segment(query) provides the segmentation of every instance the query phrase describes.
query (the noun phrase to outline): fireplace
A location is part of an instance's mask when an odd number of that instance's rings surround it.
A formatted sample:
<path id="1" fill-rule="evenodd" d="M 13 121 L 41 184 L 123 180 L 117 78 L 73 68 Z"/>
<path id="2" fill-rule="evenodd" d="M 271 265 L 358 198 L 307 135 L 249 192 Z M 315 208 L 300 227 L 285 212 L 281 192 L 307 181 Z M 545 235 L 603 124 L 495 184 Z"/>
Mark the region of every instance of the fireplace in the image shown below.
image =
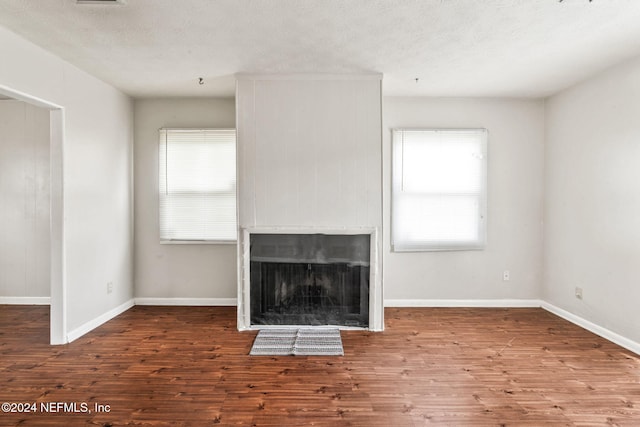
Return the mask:
<path id="1" fill-rule="evenodd" d="M 243 230 L 243 241 L 240 258 L 242 263 L 239 294 L 238 319 L 239 329 L 255 329 L 284 326 L 331 326 L 380 330 L 381 312 L 381 300 L 376 298 L 376 286 L 378 282 L 376 229 L 327 231 L 305 230 L 260 229 L 262 230 Z"/>
<path id="2" fill-rule="evenodd" d="M 236 87 L 238 256 L 238 329 L 243 330 L 269 327 L 291 322 L 309 322 L 315 324 L 339 324 L 340 328 L 357 327 L 377 332 L 384 329 L 382 266 L 383 193 L 381 99 L 381 74 L 318 75 L 302 74 L 238 74 Z M 362 235 L 369 243 L 369 258 L 365 260 L 330 253 L 323 249 L 306 259 L 281 254 L 274 258 L 259 260 L 251 237 L 259 234 L 282 234 L 287 241 L 293 235 L 307 235 L 310 240 L 322 240 L 315 235 L 326 235 L 330 246 L 334 236 Z M 283 250 L 288 244 L 273 245 Z"/>
<path id="3" fill-rule="evenodd" d="M 250 319 L 252 325 L 330 325 L 360 327 L 367 328 L 369 324 L 370 237 L 366 234 L 350 235 L 306 234 L 251 234 L 250 239 Z"/>

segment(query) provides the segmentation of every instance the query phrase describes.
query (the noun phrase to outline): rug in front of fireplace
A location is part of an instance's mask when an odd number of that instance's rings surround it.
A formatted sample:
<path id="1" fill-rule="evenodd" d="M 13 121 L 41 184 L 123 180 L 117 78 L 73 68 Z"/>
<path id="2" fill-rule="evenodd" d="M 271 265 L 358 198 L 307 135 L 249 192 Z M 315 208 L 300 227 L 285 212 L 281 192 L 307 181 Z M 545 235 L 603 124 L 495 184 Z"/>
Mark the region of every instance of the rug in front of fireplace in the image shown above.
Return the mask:
<path id="1" fill-rule="evenodd" d="M 340 332 L 338 328 L 280 328 L 276 329 L 261 329 L 255 339 L 250 355 L 280 356 L 285 355 L 312 356 L 340 356 L 344 355 Z"/>

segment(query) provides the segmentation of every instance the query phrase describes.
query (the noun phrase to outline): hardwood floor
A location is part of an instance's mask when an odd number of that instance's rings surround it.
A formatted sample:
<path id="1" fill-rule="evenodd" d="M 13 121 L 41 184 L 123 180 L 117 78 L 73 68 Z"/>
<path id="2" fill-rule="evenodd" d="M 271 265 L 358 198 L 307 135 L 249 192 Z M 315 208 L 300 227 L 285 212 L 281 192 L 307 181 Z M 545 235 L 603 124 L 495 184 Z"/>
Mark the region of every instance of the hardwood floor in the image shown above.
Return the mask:
<path id="1" fill-rule="evenodd" d="M 0 426 L 120 425 L 151 426 L 183 425 L 188 426 L 241 425 L 246 426 L 418 426 L 434 424 L 458 426 L 640 425 L 640 357 L 540 309 L 496 309 L 394 308 L 385 310 L 386 328 L 385 332 L 342 331 L 345 357 L 279 357 L 247 356 L 256 332 L 236 332 L 235 307 L 135 307 L 67 346 L 48 346 L 48 307 L 0 306 L 0 403 L 36 403 L 37 413 L 0 413 Z M 96 404 L 109 405 L 109 412 L 95 412 Z M 43 414 L 41 405 L 61 411 Z"/>

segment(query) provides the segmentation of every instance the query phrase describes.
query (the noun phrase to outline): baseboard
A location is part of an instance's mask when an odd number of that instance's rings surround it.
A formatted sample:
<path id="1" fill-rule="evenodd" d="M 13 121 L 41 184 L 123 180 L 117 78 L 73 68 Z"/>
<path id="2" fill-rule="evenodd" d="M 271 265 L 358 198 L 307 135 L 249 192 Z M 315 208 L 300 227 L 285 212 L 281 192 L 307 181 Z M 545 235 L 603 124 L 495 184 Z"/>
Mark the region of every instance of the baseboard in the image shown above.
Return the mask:
<path id="1" fill-rule="evenodd" d="M 614 343 L 639 355 L 640 355 L 640 343 L 636 342 L 607 329 L 589 321 L 581 317 L 569 312 L 554 305 L 543 301 L 541 307 L 545 310 L 550 312 L 595 334 L 600 336 Z"/>
<path id="2" fill-rule="evenodd" d="M 67 333 L 67 342 L 69 343 L 98 327 L 134 306 L 134 299 L 130 299 L 130 300 L 90 321 Z"/>
<path id="3" fill-rule="evenodd" d="M 462 300 L 454 299 L 385 299 L 384 304 L 385 307 L 454 307 L 501 308 L 538 308 L 542 306 L 542 301 L 537 299 L 466 299 Z"/>
<path id="4" fill-rule="evenodd" d="M 141 297 L 134 299 L 136 305 L 163 306 L 237 306 L 237 298 L 167 298 Z"/>
<path id="5" fill-rule="evenodd" d="M 634 341 L 542 300 L 534 299 L 466 299 L 462 300 L 452 299 L 387 299 L 383 302 L 385 307 L 432 307 L 509 308 L 534 308 L 539 307 L 610 341 L 628 350 L 640 355 L 640 343 Z M 67 341 L 71 342 L 136 305 L 173 306 L 237 306 L 237 298 L 136 298 L 128 301 L 93 320 L 67 333 Z M 50 297 L 0 297 L 0 304 L 32 304 L 45 305 L 50 304 Z"/>
<path id="6" fill-rule="evenodd" d="M 50 305 L 50 297 L 0 297 L 0 305 Z"/>
<path id="7" fill-rule="evenodd" d="M 434 299 L 387 299 L 383 302 L 385 307 L 460 307 L 495 308 L 534 308 L 539 307 L 583 328 L 616 344 L 639 355 L 640 355 L 640 343 L 636 342 L 598 325 L 567 311 L 553 305 L 543 300 L 531 299 L 490 299 L 468 300 Z"/>

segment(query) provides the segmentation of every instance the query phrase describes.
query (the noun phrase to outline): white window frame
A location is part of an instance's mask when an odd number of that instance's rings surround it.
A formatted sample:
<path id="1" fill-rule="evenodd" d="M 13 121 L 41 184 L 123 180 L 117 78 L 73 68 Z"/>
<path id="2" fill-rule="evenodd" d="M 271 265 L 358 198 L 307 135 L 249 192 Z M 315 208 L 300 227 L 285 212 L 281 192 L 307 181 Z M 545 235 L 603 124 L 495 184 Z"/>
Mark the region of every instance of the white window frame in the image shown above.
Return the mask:
<path id="1" fill-rule="evenodd" d="M 391 248 L 393 252 L 443 251 L 465 250 L 482 250 L 486 247 L 487 201 L 487 157 L 488 131 L 484 129 L 392 129 L 392 180 L 391 203 Z M 458 189 L 455 183 L 447 185 L 433 184 L 438 182 L 437 177 L 443 177 L 443 182 L 457 181 L 451 179 L 451 168 L 426 167 L 424 175 L 430 183 L 422 185 L 426 190 L 417 189 L 422 184 L 411 184 L 411 180 L 418 182 L 425 182 L 412 177 L 411 170 L 416 170 L 415 156 L 420 150 L 415 148 L 407 154 L 412 156 L 406 174 L 403 168 L 403 157 L 410 146 L 405 147 L 405 138 L 411 138 L 412 144 L 434 144 L 433 147 L 443 142 L 435 142 L 449 139 L 453 143 L 466 141 L 467 147 L 458 151 L 469 150 L 469 144 L 478 144 L 469 155 L 474 159 L 465 155 L 457 165 L 472 171 L 468 177 L 462 178 Z M 439 224 L 435 227 L 426 225 L 420 231 L 423 217 L 426 222 L 431 214 L 431 224 Z M 452 145 L 448 154 L 441 154 L 443 163 L 446 157 L 450 159 L 455 150 Z M 450 221 L 446 219 L 455 218 L 458 213 L 459 222 Z M 451 190 L 438 190 L 438 185 L 442 188 L 449 186 Z M 425 159 L 425 165 L 434 161 Z M 419 223 L 415 217 L 420 217 Z M 446 180 L 447 172 L 450 176 Z"/>
<path id="2" fill-rule="evenodd" d="M 160 244 L 237 244 L 237 208 L 236 185 L 237 180 L 236 159 L 236 130 L 228 128 L 220 129 L 168 128 L 161 128 L 159 132 L 158 161 L 159 168 L 158 173 L 158 219 Z M 170 201 L 171 196 L 169 188 L 171 187 L 167 156 L 171 135 L 187 135 L 191 133 L 205 139 L 209 135 L 215 135 L 209 143 L 213 144 L 218 143 L 223 139 L 227 139 L 232 132 L 233 144 L 233 155 L 226 164 L 232 164 L 233 170 L 232 176 L 224 177 L 232 181 L 232 188 L 223 190 L 211 189 L 216 186 L 203 183 L 202 189 L 176 190 L 176 197 L 183 197 L 190 194 L 195 198 L 206 198 L 209 202 L 209 209 L 219 203 L 229 204 L 233 200 L 233 213 L 227 212 L 228 221 L 218 222 L 209 220 L 205 218 L 196 218 L 195 221 L 201 221 L 201 225 L 205 230 L 212 224 L 229 224 L 225 231 L 225 235 L 211 233 L 207 235 L 192 236 L 185 237 L 189 232 L 179 229 L 179 225 L 172 227 L 167 224 L 168 219 L 166 213 L 167 205 Z M 193 222 L 194 218 L 190 216 L 189 220 Z M 227 148 L 227 157 L 231 157 L 229 153 Z M 221 197 L 216 201 L 216 195 Z M 216 138 L 222 139 L 216 142 Z M 174 139 L 173 144 L 178 143 Z M 228 205 L 225 210 L 229 211 Z"/>

